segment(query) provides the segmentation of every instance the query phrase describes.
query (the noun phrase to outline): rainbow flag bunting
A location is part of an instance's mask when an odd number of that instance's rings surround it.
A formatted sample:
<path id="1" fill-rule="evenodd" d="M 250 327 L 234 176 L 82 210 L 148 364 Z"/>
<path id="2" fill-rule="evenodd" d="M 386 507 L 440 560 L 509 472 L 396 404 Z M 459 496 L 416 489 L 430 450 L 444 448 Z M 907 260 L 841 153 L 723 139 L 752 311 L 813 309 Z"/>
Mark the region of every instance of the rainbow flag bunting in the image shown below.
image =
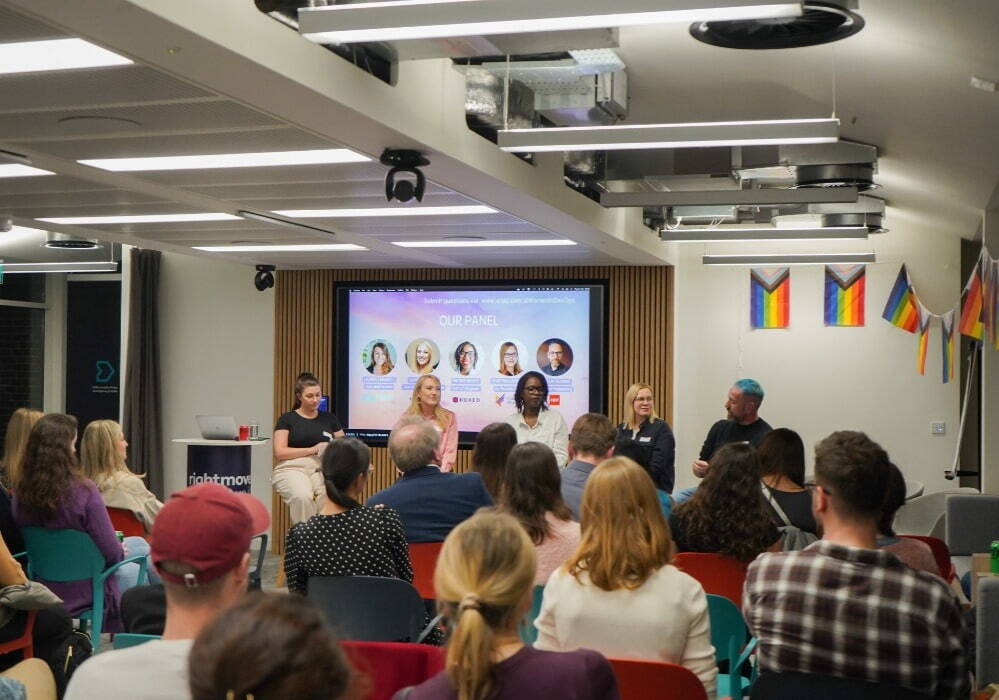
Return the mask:
<path id="1" fill-rule="evenodd" d="M 824 303 L 824 317 L 826 326 L 865 326 L 865 305 L 866 265 L 829 265 L 825 266 Z"/>
<path id="2" fill-rule="evenodd" d="M 983 306 L 984 298 L 982 290 L 982 280 L 981 269 L 984 261 L 980 258 L 964 290 L 965 296 L 958 327 L 961 334 L 968 336 L 977 340 L 982 340 L 984 332 L 983 320 L 984 310 Z"/>
<path id="3" fill-rule="evenodd" d="M 941 316 L 942 334 L 942 380 L 944 384 L 954 379 L 956 351 L 957 339 L 958 335 L 955 331 L 955 319 L 956 311 L 953 309 Z"/>
<path id="4" fill-rule="evenodd" d="M 882 314 L 883 318 L 893 324 L 911 333 L 915 333 L 919 328 L 920 316 L 914 291 L 910 285 L 905 265 L 903 264 Z"/>
<path id="5" fill-rule="evenodd" d="M 750 313 L 751 327 L 755 329 L 778 329 L 787 328 L 789 324 L 790 286 L 790 272 L 787 266 L 777 268 L 755 268 L 751 269 L 750 294 Z"/>
<path id="6" fill-rule="evenodd" d="M 932 315 L 920 304 L 918 308 L 919 318 L 919 344 L 917 362 L 917 369 L 921 375 L 925 375 L 925 369 L 928 346 L 929 330 Z"/>

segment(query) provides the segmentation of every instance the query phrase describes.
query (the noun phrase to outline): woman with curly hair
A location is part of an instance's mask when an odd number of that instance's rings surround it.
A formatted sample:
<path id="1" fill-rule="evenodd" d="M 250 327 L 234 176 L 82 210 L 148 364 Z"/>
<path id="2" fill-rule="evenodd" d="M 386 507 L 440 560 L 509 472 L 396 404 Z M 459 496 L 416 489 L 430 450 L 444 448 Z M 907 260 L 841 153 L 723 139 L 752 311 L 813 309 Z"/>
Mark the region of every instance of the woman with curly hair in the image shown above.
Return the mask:
<path id="1" fill-rule="evenodd" d="M 677 507 L 670 517 L 670 528 L 679 551 L 714 553 L 724 554 L 748 563 L 765 551 L 780 551 L 781 540 L 779 532 L 771 519 L 769 509 L 760 488 L 760 464 L 754 448 L 747 441 L 723 446 L 711 458 L 709 471 L 691 499 Z"/>

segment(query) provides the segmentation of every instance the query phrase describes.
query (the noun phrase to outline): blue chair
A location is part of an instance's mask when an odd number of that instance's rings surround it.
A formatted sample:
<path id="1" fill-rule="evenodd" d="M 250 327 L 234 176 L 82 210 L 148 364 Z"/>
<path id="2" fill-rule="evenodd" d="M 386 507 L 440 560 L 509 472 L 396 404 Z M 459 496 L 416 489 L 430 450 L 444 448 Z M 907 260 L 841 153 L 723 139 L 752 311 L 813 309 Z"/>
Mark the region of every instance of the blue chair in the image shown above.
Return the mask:
<path id="1" fill-rule="evenodd" d="M 717 684 L 718 697 L 740 698 L 750 690 L 755 676 L 755 667 L 752 678 L 746 678 L 741 673 L 741 668 L 748 659 L 756 646 L 756 639 L 750 639 L 743 615 L 729 599 L 719 595 L 707 594 L 708 609 L 711 629 L 711 641 L 716 653 L 716 662 L 720 665 L 724 662 L 728 662 L 728 673 L 719 673 Z"/>
<path id="2" fill-rule="evenodd" d="M 147 576 L 147 560 L 145 556 L 129 557 L 105 569 L 105 558 L 87 533 L 70 529 L 48 529 L 37 527 L 26 527 L 22 530 L 29 558 L 28 574 L 30 578 L 38 578 L 54 582 L 66 582 L 90 579 L 92 583 L 92 607 L 76 616 L 81 620 L 81 629 L 85 631 L 87 622 L 91 622 L 91 638 L 94 651 L 99 649 L 104 613 L 104 581 L 125 563 L 136 563 L 140 566 L 138 584 L 146 583 Z"/>
<path id="3" fill-rule="evenodd" d="M 539 585 L 534 587 L 533 594 L 533 600 L 531 609 L 519 626 L 519 634 L 523 643 L 530 646 L 537 641 L 538 631 L 534 624 L 540 613 L 543 601 L 544 585 Z"/>
<path id="4" fill-rule="evenodd" d="M 140 645 L 149 641 L 161 639 L 161 635 L 155 635 L 131 633 L 118 633 L 113 635 L 113 649 L 118 650 Z"/>

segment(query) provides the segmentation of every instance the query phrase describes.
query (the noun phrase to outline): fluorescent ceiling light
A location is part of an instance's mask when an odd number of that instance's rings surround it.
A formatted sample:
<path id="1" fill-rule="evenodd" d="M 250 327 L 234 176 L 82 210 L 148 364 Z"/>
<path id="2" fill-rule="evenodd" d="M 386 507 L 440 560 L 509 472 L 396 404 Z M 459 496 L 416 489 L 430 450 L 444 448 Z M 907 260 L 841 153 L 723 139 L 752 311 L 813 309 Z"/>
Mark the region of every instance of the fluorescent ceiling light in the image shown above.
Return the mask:
<path id="1" fill-rule="evenodd" d="M 344 43 L 369 42 L 593 29 L 674 22 L 686 23 L 709 21 L 794 17 L 802 15 L 802 3 L 753 0 L 618 0 L 614 3 L 603 0 L 399 0 L 386 2 L 368 2 L 299 8 L 298 18 L 300 35 L 319 43 Z"/>
<path id="2" fill-rule="evenodd" d="M 458 205 L 456 206 L 430 206 L 359 208 L 309 210 L 280 210 L 273 213 L 294 218 L 353 218 L 452 215 L 468 215 L 497 213 L 495 209 L 484 205 Z"/>
<path id="3" fill-rule="evenodd" d="M 53 175 L 53 172 L 21 164 L 6 164 L 0 163 L 0 178 L 32 177 L 34 176 Z"/>
<path id="4" fill-rule="evenodd" d="M 422 241 L 394 241 L 392 245 L 408 248 L 473 248 L 496 247 L 539 247 L 562 246 L 575 246 L 576 242 L 566 239 L 525 239 L 519 240 L 509 239 L 501 240 L 478 240 L 474 241 L 452 240 Z"/>
<path id="5" fill-rule="evenodd" d="M 303 244 L 299 245 L 234 245 L 212 246 L 194 246 L 194 249 L 207 252 L 308 252 L 360 251 L 368 248 L 355 244 Z"/>
<path id="6" fill-rule="evenodd" d="M 77 69 L 132 64 L 131 60 L 78 38 L 61 39 L 0 44 L 0 74 Z"/>
<path id="7" fill-rule="evenodd" d="M 664 206 L 683 207 L 775 205 L 830 203 L 854 203 L 858 201 L 859 192 L 856 187 L 792 188 L 768 188 L 729 190 L 671 191 L 663 192 L 602 192 L 600 198 L 600 204 L 605 207 L 646 206 Z"/>
<path id="8" fill-rule="evenodd" d="M 858 254 L 841 253 L 839 254 L 785 254 L 763 255 L 706 255 L 701 259 L 704 265 L 772 266 L 819 264 L 844 264 L 873 263 L 877 261 L 874 253 Z"/>
<path id="9" fill-rule="evenodd" d="M 499 130 L 498 145 L 502 150 L 515 153 L 526 152 L 650 149 L 791 144 L 833 143 L 838 141 L 838 119 L 806 119 L 623 125 Z"/>
<path id="10" fill-rule="evenodd" d="M 150 171 L 254 167 L 271 167 L 276 166 L 349 163 L 368 162 L 369 158 L 348 149 L 314 150 L 215 154 L 78 160 L 79 163 L 115 172 Z"/>
<path id="11" fill-rule="evenodd" d="M 41 218 L 36 220 L 49 223 L 70 225 L 105 224 L 154 223 L 169 223 L 230 220 L 238 220 L 240 217 L 224 213 L 187 213 L 185 214 L 163 214 L 104 216 L 63 217 Z"/>
<path id="12" fill-rule="evenodd" d="M 755 242 L 770 241 L 807 240 L 868 239 L 869 231 L 868 227 L 829 227 L 827 228 L 804 228 L 800 229 L 762 228 L 664 229 L 660 231 L 660 238 L 667 242 L 695 242 L 699 243 L 751 241 Z"/>
<path id="13" fill-rule="evenodd" d="M 105 261 L 103 262 L 58 262 L 36 263 L 2 263 L 4 274 L 31 273 L 60 273 L 83 272 L 118 272 L 118 263 L 113 261 Z"/>

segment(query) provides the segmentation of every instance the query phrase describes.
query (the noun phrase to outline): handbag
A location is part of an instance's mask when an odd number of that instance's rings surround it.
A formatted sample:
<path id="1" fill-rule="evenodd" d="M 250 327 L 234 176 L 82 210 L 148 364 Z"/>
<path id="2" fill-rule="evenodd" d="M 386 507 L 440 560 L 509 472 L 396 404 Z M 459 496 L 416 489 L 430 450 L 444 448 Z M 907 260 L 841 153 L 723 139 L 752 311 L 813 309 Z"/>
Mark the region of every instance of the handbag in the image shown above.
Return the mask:
<path id="1" fill-rule="evenodd" d="M 777 501 L 772 492 L 761 480 L 760 484 L 762 492 L 783 523 L 778 529 L 782 535 L 782 551 L 795 551 L 804 549 L 819 539 L 816 535 L 801 529 L 791 523 L 789 518 Z"/>

